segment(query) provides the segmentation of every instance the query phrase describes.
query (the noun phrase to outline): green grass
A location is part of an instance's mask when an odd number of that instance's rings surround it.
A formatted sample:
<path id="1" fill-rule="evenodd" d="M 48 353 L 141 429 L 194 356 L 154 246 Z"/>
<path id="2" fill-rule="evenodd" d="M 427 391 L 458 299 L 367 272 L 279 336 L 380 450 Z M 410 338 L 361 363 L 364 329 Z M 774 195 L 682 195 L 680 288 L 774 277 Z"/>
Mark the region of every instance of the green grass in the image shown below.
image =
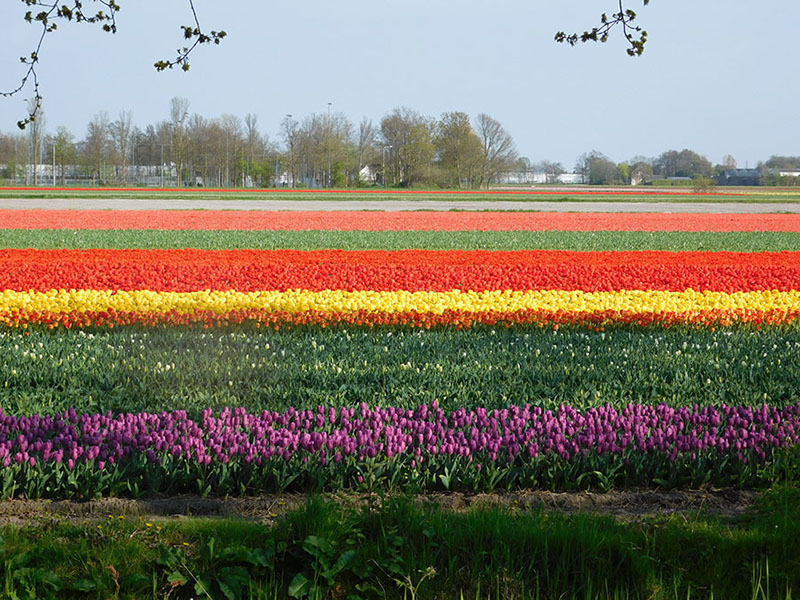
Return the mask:
<path id="1" fill-rule="evenodd" d="M 171 248 L 232 249 L 236 248 L 309 250 L 330 248 L 349 250 L 368 249 L 400 250 L 404 249 L 467 250 L 479 249 L 492 250 L 555 249 L 595 251 L 635 250 L 710 251 L 800 251 L 800 233 L 792 232 L 656 232 L 598 231 L 594 232 L 538 231 L 487 232 L 479 231 L 237 231 L 79 230 L 6 230 L 0 230 L 0 244 L 5 248 Z"/>
<path id="2" fill-rule="evenodd" d="M 0 405 L 6 414 L 52 414 L 73 406 L 80 412 L 133 412 L 183 409 L 196 418 L 204 408 L 219 410 L 226 406 L 244 406 L 249 411 L 367 404 L 410 408 L 436 400 L 445 410 L 479 406 L 490 408 L 529 403 L 555 409 L 561 402 L 581 408 L 609 403 L 727 404 L 755 405 L 765 402 L 778 406 L 798 402 L 800 386 L 800 328 L 780 327 L 758 330 L 745 326 L 722 330 L 671 328 L 665 330 L 622 328 L 599 332 L 578 329 L 500 328 L 477 326 L 467 330 L 444 329 L 424 330 L 337 327 L 270 330 L 235 327 L 227 329 L 150 328 L 120 328 L 90 331 L 0 330 Z"/>
<path id="3" fill-rule="evenodd" d="M 800 563 L 795 546 L 800 530 L 800 494 L 797 488 L 785 487 L 764 492 L 755 510 L 734 521 L 694 514 L 651 517 L 629 522 L 592 514 L 565 515 L 536 509 L 524 513 L 506 508 L 477 508 L 457 514 L 432 505 L 420 505 L 407 498 L 387 498 L 382 505 L 356 507 L 314 497 L 278 519 L 274 527 L 243 519 L 180 519 L 146 521 L 112 516 L 99 522 L 70 523 L 52 521 L 0 528 L 0 558 L 4 565 L 0 598 L 140 598 L 288 598 L 290 591 L 302 598 L 394 598 L 535 599 L 555 598 L 748 599 L 789 598 L 800 589 Z"/>

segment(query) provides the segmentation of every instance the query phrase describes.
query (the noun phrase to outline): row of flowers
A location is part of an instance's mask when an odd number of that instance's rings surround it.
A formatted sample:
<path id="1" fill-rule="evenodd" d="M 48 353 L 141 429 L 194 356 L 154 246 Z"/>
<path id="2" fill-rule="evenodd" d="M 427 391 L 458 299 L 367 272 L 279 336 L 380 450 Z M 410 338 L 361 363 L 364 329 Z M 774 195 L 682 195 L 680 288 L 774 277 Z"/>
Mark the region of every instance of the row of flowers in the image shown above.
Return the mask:
<path id="1" fill-rule="evenodd" d="M 577 290 L 535 290 L 521 291 L 505 290 L 467 291 L 453 290 L 445 292 L 417 291 L 327 290 L 319 291 L 301 290 L 241 292 L 233 290 L 206 290 L 191 292 L 171 292 L 80 289 L 76 290 L 50 290 L 46 292 L 22 292 L 7 290 L 0 292 L 0 313 L 9 314 L 22 311 L 61 313 L 94 311 L 139 312 L 167 312 L 190 313 L 196 311 L 208 311 L 221 314 L 241 310 L 294 313 L 312 311 L 331 313 L 344 313 L 361 311 L 391 313 L 428 313 L 441 314 L 448 311 L 512 313 L 518 311 L 568 312 L 575 313 L 612 312 L 629 313 L 695 313 L 711 311 L 743 311 L 796 313 L 800 308 L 800 290 L 782 291 L 721 292 L 688 290 L 681 292 L 642 290 L 625 290 L 617 292 L 584 292 Z"/>
<path id="2" fill-rule="evenodd" d="M 418 473 L 431 467 L 438 472 L 442 460 L 455 457 L 466 460 L 472 473 L 510 466 L 524 469 L 543 461 L 553 464 L 589 463 L 596 457 L 618 459 L 630 469 L 649 471 L 652 462 L 702 463 L 704 469 L 719 470 L 720 465 L 768 461 L 776 451 L 792 450 L 800 444 L 800 404 L 779 409 L 768 406 L 671 407 L 630 404 L 620 410 L 607 405 L 582 411 L 564 405 L 554 411 L 529 406 L 511 406 L 502 410 L 460 409 L 446 414 L 434 403 L 411 410 L 386 407 L 319 407 L 315 410 L 262 411 L 259 415 L 240 409 L 224 409 L 218 416 L 206 409 L 196 422 L 181 411 L 152 414 L 77 414 L 72 408 L 60 415 L 16 417 L 0 414 L 0 460 L 5 468 L 33 467 L 40 478 L 49 467 L 101 471 L 134 462 L 141 472 L 180 460 L 184 471 L 187 464 L 208 470 L 245 465 L 265 474 L 276 469 L 276 463 L 291 464 L 298 470 L 344 464 L 361 484 L 367 467 L 399 460 Z"/>
<path id="3" fill-rule="evenodd" d="M 236 290 L 241 292 L 302 289 L 317 292 L 328 290 L 420 291 L 481 290 L 579 290 L 585 292 L 628 290 L 684 291 L 688 289 L 730 292 L 764 290 L 792 291 L 800 288 L 800 252 L 751 253 L 703 252 L 448 251 L 412 250 L 401 251 L 281 250 L 13 250 L 0 250 L 0 290 L 35 291 L 82 289 L 143 290 L 181 292 L 204 290 Z"/>
<path id="4" fill-rule="evenodd" d="M 551 452 L 566 460 L 588 452 L 662 452 L 674 458 L 680 453 L 695 454 L 712 450 L 720 453 L 753 451 L 760 456 L 773 447 L 788 447 L 800 444 L 800 404 L 779 409 L 765 404 L 757 408 L 738 406 L 675 407 L 631 404 L 619 410 L 609 405 L 580 411 L 565 405 L 554 411 L 526 405 L 493 410 L 464 408 L 446 414 L 435 402 L 413 410 L 388 407 L 317 407 L 316 411 L 290 409 L 282 413 L 266 410 L 256 415 L 241 409 L 225 409 L 217 416 L 205 409 L 197 423 L 181 411 L 159 413 L 78 415 L 73 408 L 58 416 L 11 416 L 0 413 L 0 459 L 6 467 L 13 462 L 49 461 L 73 463 L 94 459 L 111 464 L 133 453 L 145 453 L 150 461 L 158 461 L 158 453 L 168 453 L 208 463 L 212 461 L 224 463 L 237 455 L 249 462 L 279 456 L 287 460 L 298 451 L 322 460 L 354 455 L 360 459 L 408 454 L 421 461 L 436 454 L 481 455 L 491 461 L 518 456 L 530 458 Z"/>
<path id="5" fill-rule="evenodd" d="M 0 229 L 113 229 L 174 230 L 304 230 L 429 231 L 712 231 L 721 232 L 744 231 L 800 231 L 800 215 L 792 214 L 595 213 L 501 212 L 400 212 L 378 211 L 372 212 L 336 211 L 255 211 L 81 210 L 2 210 L 0 214 Z"/>
<path id="6" fill-rule="evenodd" d="M 188 326 L 217 327 L 242 324 L 279 329 L 283 327 L 314 326 L 347 326 L 368 327 L 399 326 L 429 329 L 439 327 L 469 328 L 474 325 L 509 327 L 516 326 L 533 326 L 544 327 L 577 326 L 600 330 L 618 326 L 655 327 L 690 326 L 715 328 L 741 324 L 760 326 L 795 325 L 800 317 L 800 309 L 782 310 L 759 310 L 736 308 L 684 312 L 668 311 L 655 312 L 604 310 L 585 312 L 565 310 L 520 310 L 509 312 L 491 310 L 471 311 L 445 309 L 441 313 L 409 311 L 389 312 L 377 312 L 362 309 L 345 312 L 310 310 L 294 312 L 252 309 L 232 310 L 195 310 L 188 312 L 173 310 L 163 312 L 141 311 L 94 310 L 61 312 L 24 310 L 0 311 L 0 326 L 26 329 L 30 325 L 38 325 L 54 328 L 112 327 L 133 325 L 149 327 L 164 326 Z"/>

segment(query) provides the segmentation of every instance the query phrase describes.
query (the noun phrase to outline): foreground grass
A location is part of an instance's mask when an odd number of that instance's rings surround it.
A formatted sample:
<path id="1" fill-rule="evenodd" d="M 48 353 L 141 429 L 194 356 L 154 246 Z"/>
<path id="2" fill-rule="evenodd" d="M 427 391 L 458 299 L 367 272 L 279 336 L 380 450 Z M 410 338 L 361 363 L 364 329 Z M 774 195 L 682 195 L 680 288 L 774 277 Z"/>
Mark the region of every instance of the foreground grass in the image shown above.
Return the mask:
<path id="1" fill-rule="evenodd" d="M 288 249 L 307 250 L 330 249 L 356 250 L 367 249 L 400 250 L 411 249 L 452 250 L 568 250 L 591 251 L 658 250 L 677 251 L 800 251 L 800 232 L 657 232 L 635 231 L 337 231 L 304 230 L 300 231 L 226 231 L 94 230 L 20 230 L 0 229 L 0 239 L 4 248 L 52 249 L 57 248 L 109 248 Z"/>
<path id="2" fill-rule="evenodd" d="M 173 519 L 148 522 L 111 515 L 101 522 L 70 523 L 50 521 L 1 528 L 0 556 L 4 565 L 0 598 L 434 598 L 725 598 L 734 599 L 789 598 L 800 586 L 800 561 L 795 548 L 800 529 L 800 490 L 792 486 L 765 491 L 753 511 L 735 521 L 696 515 L 672 515 L 627 522 L 592 514 L 565 515 L 538 510 L 524 513 L 506 509 L 475 509 L 458 514 L 433 506 L 422 506 L 407 498 L 389 498 L 380 506 L 349 507 L 316 498 L 279 518 L 274 526 L 238 519 Z"/>

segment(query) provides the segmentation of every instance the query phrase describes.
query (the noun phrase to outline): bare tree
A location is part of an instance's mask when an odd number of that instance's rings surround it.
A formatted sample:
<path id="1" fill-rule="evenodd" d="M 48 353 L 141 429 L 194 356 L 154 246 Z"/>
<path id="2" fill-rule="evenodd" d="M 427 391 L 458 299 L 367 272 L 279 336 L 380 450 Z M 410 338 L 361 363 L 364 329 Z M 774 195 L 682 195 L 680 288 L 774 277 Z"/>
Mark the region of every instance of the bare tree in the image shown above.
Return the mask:
<path id="1" fill-rule="evenodd" d="M 116 168 L 115 178 L 119 181 L 127 181 L 127 174 L 128 160 L 130 152 L 132 128 L 132 111 L 121 111 L 117 119 L 109 124 L 109 130 L 110 140 L 113 145 L 114 151 L 114 157 Z"/>
<path id="2" fill-rule="evenodd" d="M 537 169 L 544 173 L 546 178 L 546 183 L 554 183 L 558 182 L 559 176 L 566 172 L 562 164 L 558 162 L 554 162 L 547 160 L 543 160 L 537 165 Z"/>
<path id="3" fill-rule="evenodd" d="M 28 163 L 32 165 L 32 171 L 26 168 L 26 183 L 29 183 L 29 179 L 32 175 L 34 187 L 38 185 L 38 166 L 41 161 L 42 149 L 42 144 L 44 140 L 44 131 L 45 123 L 44 114 L 40 108 L 38 118 L 31 122 L 28 134 L 30 151 L 29 154 L 30 158 Z M 28 100 L 28 110 L 35 110 L 34 100 Z"/>
<path id="4" fill-rule="evenodd" d="M 293 119 L 291 114 L 287 114 L 281 122 L 281 133 L 286 148 L 288 165 L 287 178 L 287 186 L 294 187 L 296 179 L 295 176 L 295 169 L 297 153 L 298 131 L 299 125 L 297 121 Z"/>
<path id="5" fill-rule="evenodd" d="M 170 103 L 170 113 L 171 139 L 172 150 L 171 155 L 176 167 L 177 175 L 177 187 L 182 187 L 184 166 L 187 158 L 188 150 L 188 138 L 186 128 L 189 115 L 189 102 L 186 98 L 178 97 L 173 97 Z"/>
<path id="6" fill-rule="evenodd" d="M 243 127 L 241 121 L 237 116 L 229 114 L 223 114 L 219 120 L 219 125 L 223 135 L 224 147 L 224 187 L 231 187 L 232 183 L 238 181 L 240 162 L 244 149 Z"/>
<path id="7" fill-rule="evenodd" d="M 246 173 L 246 176 L 254 180 L 255 172 L 260 170 L 260 163 L 264 160 L 268 143 L 267 138 L 258 131 L 258 119 L 257 115 L 249 113 L 244 118 L 245 132 Z"/>
<path id="8" fill-rule="evenodd" d="M 486 114 L 482 113 L 477 116 L 477 134 L 480 139 L 483 150 L 483 162 L 480 182 L 482 186 L 488 186 L 491 182 L 496 181 L 499 174 L 512 168 L 517 156 L 514 142 L 512 137 L 502 126 L 499 122 Z"/>
<path id="9" fill-rule="evenodd" d="M 87 127 L 87 133 L 82 145 L 82 153 L 83 160 L 88 169 L 93 182 L 103 184 L 104 180 L 105 163 L 109 158 L 110 153 L 109 124 L 109 119 L 107 113 L 101 111 L 91 119 Z"/>
<path id="10" fill-rule="evenodd" d="M 360 179 L 362 170 L 365 164 L 370 164 L 377 161 L 379 158 L 376 145 L 378 132 L 370 119 L 364 117 L 359 124 L 357 144 L 357 160 L 358 164 L 356 178 Z"/>

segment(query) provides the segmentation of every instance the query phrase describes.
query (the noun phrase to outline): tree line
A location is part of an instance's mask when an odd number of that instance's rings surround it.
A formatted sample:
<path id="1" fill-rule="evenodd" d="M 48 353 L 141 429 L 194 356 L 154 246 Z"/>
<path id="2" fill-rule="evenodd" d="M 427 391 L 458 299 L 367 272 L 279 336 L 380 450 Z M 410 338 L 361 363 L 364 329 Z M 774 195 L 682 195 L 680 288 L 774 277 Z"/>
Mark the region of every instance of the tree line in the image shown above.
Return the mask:
<path id="1" fill-rule="evenodd" d="M 64 126 L 48 133 L 44 112 L 21 133 L 0 133 L 0 180 L 31 185 L 69 185 L 179 187 L 353 187 L 362 185 L 458 188 L 480 188 L 499 183 L 558 183 L 568 171 L 561 163 L 545 160 L 535 163 L 517 153 L 512 135 L 495 118 L 483 113 L 473 118 L 463 112 L 446 112 L 436 119 L 404 107 L 395 108 L 375 123 L 365 117 L 356 126 L 341 113 L 315 113 L 299 119 L 288 113 L 281 121 L 279 134 L 274 141 L 260 131 L 257 115 L 247 114 L 243 119 L 229 113 L 213 119 L 190 113 L 188 99 L 172 98 L 167 119 L 141 128 L 134 125 L 131 111 L 121 111 L 113 121 L 105 112 L 95 114 L 80 140 Z M 580 155 L 572 171 L 578 175 L 570 180 L 595 185 L 684 184 L 702 188 L 718 182 L 742 184 L 741 173 L 727 182 L 722 175 L 736 173 L 737 161 L 729 154 L 716 166 L 699 153 L 687 149 L 666 151 L 654 158 L 638 157 L 618 164 L 597 150 Z M 746 173 L 749 184 L 776 185 L 799 185 L 800 157 L 773 156 Z"/>
<path id="2" fill-rule="evenodd" d="M 687 185 L 701 188 L 711 186 L 714 182 L 752 185 L 793 186 L 800 185 L 800 156 L 771 156 L 768 160 L 760 162 L 752 169 L 739 169 L 735 158 L 730 155 L 724 156 L 721 162 L 715 165 L 705 157 L 689 149 L 666 151 L 654 158 L 636 157 L 627 162 L 616 163 L 602 153 L 594 151 L 580 155 L 575 166 L 575 172 L 581 174 L 584 182 L 593 185 L 603 185 L 680 184 L 682 179 Z"/>
<path id="3" fill-rule="evenodd" d="M 405 186 L 422 185 L 458 188 L 479 188 L 497 182 L 502 174 L 513 169 L 518 157 L 513 138 L 499 121 L 484 113 L 472 119 L 464 112 L 446 112 L 438 120 L 404 107 L 395 108 L 376 124 L 364 117 L 356 126 L 341 113 L 317 113 L 298 119 L 289 114 L 283 116 L 277 141 L 260 132 L 257 115 L 247 114 L 243 119 L 229 113 L 212 119 L 190 112 L 188 99 L 172 98 L 167 119 L 141 128 L 134 125 L 131 111 L 121 111 L 115 120 L 102 111 L 91 119 L 81 139 L 63 126 L 48 134 L 43 110 L 24 133 L 0 133 L 0 179 L 24 179 L 29 185 L 66 184 L 77 181 L 94 185 L 122 185 L 234 187 L 343 187 L 363 185 Z"/>

